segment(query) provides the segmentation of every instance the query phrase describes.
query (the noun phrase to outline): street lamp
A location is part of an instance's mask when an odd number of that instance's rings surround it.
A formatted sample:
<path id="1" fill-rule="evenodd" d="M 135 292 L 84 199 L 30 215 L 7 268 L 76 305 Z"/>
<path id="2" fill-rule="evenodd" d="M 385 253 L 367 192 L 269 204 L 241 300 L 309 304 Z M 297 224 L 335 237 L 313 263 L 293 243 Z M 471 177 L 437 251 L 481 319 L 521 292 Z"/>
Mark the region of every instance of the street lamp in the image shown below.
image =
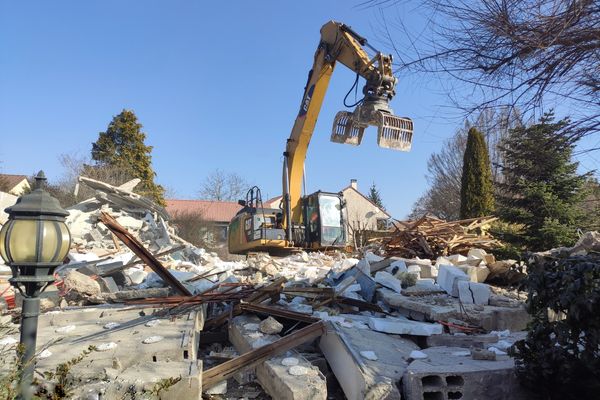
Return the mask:
<path id="1" fill-rule="evenodd" d="M 36 177 L 32 192 L 20 197 L 14 206 L 4 209 L 9 216 L 7 222 L 0 231 L 0 254 L 12 272 L 11 284 L 19 290 L 23 297 L 23 303 L 21 317 L 20 342 L 22 346 L 20 388 L 21 399 L 30 399 L 33 394 L 32 382 L 33 378 L 38 318 L 40 305 L 39 296 L 54 279 L 54 271 L 57 266 L 61 265 L 69 250 L 71 240 L 70 233 L 65 223 L 68 212 L 61 208 L 59 202 L 44 190 L 46 179 L 42 170 Z"/>

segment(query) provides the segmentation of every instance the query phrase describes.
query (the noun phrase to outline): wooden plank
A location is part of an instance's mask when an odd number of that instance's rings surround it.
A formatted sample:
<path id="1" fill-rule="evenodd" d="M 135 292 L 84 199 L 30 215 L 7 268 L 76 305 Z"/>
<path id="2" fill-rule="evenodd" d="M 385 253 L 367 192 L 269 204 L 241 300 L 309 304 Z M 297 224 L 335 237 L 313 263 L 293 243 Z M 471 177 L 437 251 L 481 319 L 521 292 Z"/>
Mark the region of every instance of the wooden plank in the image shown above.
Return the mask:
<path id="1" fill-rule="evenodd" d="M 180 294 L 186 296 L 190 296 L 193 294 L 166 269 L 159 260 L 154 257 L 151 252 L 142 245 L 138 240 L 113 218 L 107 212 L 101 212 L 99 220 L 130 249 L 147 265 L 156 273 L 160 276 L 162 280 Z"/>
<path id="2" fill-rule="evenodd" d="M 251 351 L 203 372 L 202 376 L 203 386 L 206 388 L 212 387 L 218 383 L 231 377 L 238 372 L 249 368 L 269 358 L 276 356 L 302 344 L 312 340 L 326 333 L 325 325 L 321 320 L 303 328 L 274 342 Z"/>

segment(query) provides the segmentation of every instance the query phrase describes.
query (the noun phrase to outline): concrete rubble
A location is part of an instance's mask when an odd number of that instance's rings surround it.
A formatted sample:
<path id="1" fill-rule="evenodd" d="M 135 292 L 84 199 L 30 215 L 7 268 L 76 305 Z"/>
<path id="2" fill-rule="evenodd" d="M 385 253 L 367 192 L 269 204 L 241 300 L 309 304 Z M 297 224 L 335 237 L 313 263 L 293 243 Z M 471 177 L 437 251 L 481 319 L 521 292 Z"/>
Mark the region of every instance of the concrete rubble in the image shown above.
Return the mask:
<path id="1" fill-rule="evenodd" d="M 299 252 L 282 258 L 259 253 L 233 261 L 222 260 L 217 254 L 195 246 L 180 238 L 165 209 L 132 192 L 136 181 L 117 187 L 82 177 L 79 182 L 96 190 L 96 196 L 70 207 L 67 221 L 74 241 L 66 264 L 57 270 L 58 283 L 46 292 L 49 310 L 40 319 L 39 348 L 58 356 L 37 359 L 40 370 L 51 370 L 56 363 L 69 360 L 93 344 L 94 350 L 70 371 L 72 381 L 78 383 L 73 398 L 119 399 L 132 385 L 138 393 L 149 393 L 161 379 L 178 378 L 177 382 L 158 394 L 156 398 L 227 398 L 233 393 L 263 391 L 275 399 L 324 399 L 328 398 L 367 399 L 497 399 L 520 398 L 520 388 L 511 373 L 514 363 L 507 353 L 514 342 L 523 338 L 529 318 L 521 297 L 488 282 L 515 279 L 515 261 L 497 260 L 483 249 L 475 248 L 434 258 L 405 258 L 368 250 L 352 257 L 339 252 Z M 144 263 L 99 220 L 102 212 L 110 215 L 150 252 L 169 275 L 160 274 Z M 291 338 L 297 341 L 290 351 L 259 353 Z M 587 235 L 574 251 L 591 251 L 599 240 Z M 169 276 L 184 286 L 191 296 L 177 292 Z M 308 341 L 293 336 L 312 328 Z M 203 376 L 210 376 L 211 386 L 203 385 Z M 58 336 L 64 339 L 49 345 Z"/>

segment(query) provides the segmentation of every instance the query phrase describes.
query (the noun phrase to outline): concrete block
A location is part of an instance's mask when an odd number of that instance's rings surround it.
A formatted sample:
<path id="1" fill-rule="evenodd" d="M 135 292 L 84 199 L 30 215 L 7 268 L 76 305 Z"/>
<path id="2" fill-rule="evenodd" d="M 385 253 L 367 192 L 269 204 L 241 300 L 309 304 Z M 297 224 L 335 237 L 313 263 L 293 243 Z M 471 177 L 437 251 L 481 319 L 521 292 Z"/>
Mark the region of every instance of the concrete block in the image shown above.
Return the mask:
<path id="1" fill-rule="evenodd" d="M 401 260 L 397 260 L 392 262 L 388 268 L 388 272 L 389 272 L 393 275 L 394 275 L 399 272 L 406 272 L 408 271 L 406 262 Z"/>
<path id="2" fill-rule="evenodd" d="M 274 357 L 256 366 L 254 370 L 258 381 L 265 391 L 274 399 L 289 400 L 306 400 L 310 399 L 325 400 L 327 396 L 326 380 L 320 371 L 296 351 L 290 351 L 284 354 Z M 266 335 L 256 329 L 260 323 L 260 319 L 253 315 L 244 315 L 234 318 L 229 327 L 229 339 L 239 353 L 243 354 L 251 350 L 273 342 L 279 339 L 279 335 Z M 308 369 L 306 375 L 294 376 L 289 373 L 289 366 L 283 365 L 283 358 L 293 357 L 298 359 L 298 366 Z"/>
<path id="3" fill-rule="evenodd" d="M 72 271 L 68 271 L 63 280 L 66 289 L 74 291 L 80 293 L 84 295 L 99 295 L 101 291 L 100 285 L 94 280 L 88 276 L 74 270 L 70 270 Z"/>
<path id="4" fill-rule="evenodd" d="M 99 283 L 103 292 L 107 292 L 114 293 L 119 291 L 119 289 L 115 281 L 112 277 L 99 277 L 98 279 L 98 283 Z"/>
<path id="5" fill-rule="evenodd" d="M 381 285 L 393 290 L 398 293 L 401 293 L 402 289 L 401 286 L 402 282 L 389 273 L 384 271 L 380 271 L 375 274 L 375 282 L 381 284 Z"/>
<path id="6" fill-rule="evenodd" d="M 467 256 L 469 257 L 473 257 L 478 258 L 483 260 L 487 254 L 487 253 L 485 250 L 477 248 L 473 248 L 469 250 Z"/>
<path id="7" fill-rule="evenodd" d="M 442 325 L 433 323 L 427 323 L 398 318 L 370 318 L 368 324 L 371 329 L 380 332 L 395 334 L 399 334 L 421 336 L 429 336 L 435 334 L 440 334 L 444 331 Z"/>
<path id="8" fill-rule="evenodd" d="M 443 334 L 441 335 L 433 335 L 426 338 L 427 347 L 437 347 L 441 346 L 452 347 L 458 347 L 470 349 L 471 348 L 483 348 L 496 343 L 499 341 L 499 336 L 495 334 L 477 335 L 459 335 Z"/>
<path id="9" fill-rule="evenodd" d="M 436 278 L 438 274 L 438 270 L 435 266 L 422 264 L 420 266 L 419 264 L 420 270 L 420 276 L 422 279 L 431 278 Z"/>
<path id="10" fill-rule="evenodd" d="M 383 288 L 378 290 L 378 294 L 385 303 L 397 310 L 403 315 L 419 321 L 446 321 L 450 319 L 465 320 L 465 314 L 461 308 L 466 309 L 470 322 L 481 326 L 487 331 L 508 329 L 512 331 L 520 331 L 526 329 L 530 317 L 523 305 L 518 303 L 511 306 L 499 306 L 491 304 L 482 310 L 474 304 L 460 304 L 459 299 L 451 297 L 446 294 L 433 294 L 421 296 L 417 298 L 396 293 L 388 289 Z M 402 293 L 407 293 L 410 288 L 406 288 Z"/>
<path id="11" fill-rule="evenodd" d="M 488 305 L 491 292 L 490 288 L 487 284 L 481 283 L 470 282 L 462 281 L 458 281 L 459 297 L 463 304 L 467 304 Z"/>
<path id="12" fill-rule="evenodd" d="M 464 256 L 459 254 L 454 254 L 456 255 L 452 255 L 445 257 L 451 263 L 455 265 L 458 265 L 466 262 L 467 261 L 467 257 Z"/>
<path id="13" fill-rule="evenodd" d="M 437 283 L 449 294 L 454 297 L 458 297 L 458 281 L 470 281 L 469 277 L 463 271 L 456 267 L 451 265 L 441 265 L 438 272 Z"/>
<path id="14" fill-rule="evenodd" d="M 409 400 L 422 400 L 433 399 L 448 400 L 453 399 L 476 400 L 480 399 L 493 400 L 523 400 L 530 398 L 520 386 L 514 372 L 514 361 L 506 356 L 498 356 L 496 361 L 474 360 L 468 357 L 460 355 L 464 353 L 464 349 L 451 347 L 433 347 L 421 350 L 428 355 L 428 360 L 415 360 L 408 367 L 402 381 L 403 391 L 403 398 Z"/>
<path id="15" fill-rule="evenodd" d="M 358 330 L 354 328 L 347 328 L 331 323 L 327 323 L 327 333 L 320 338 L 319 346 L 348 400 L 378 400 L 382 399 L 391 400 L 400 400 L 400 394 L 397 388 L 408 364 L 408 357 L 411 352 L 420 348 L 410 340 L 369 330 Z M 368 352 L 377 354 L 376 360 L 360 356 Z"/>

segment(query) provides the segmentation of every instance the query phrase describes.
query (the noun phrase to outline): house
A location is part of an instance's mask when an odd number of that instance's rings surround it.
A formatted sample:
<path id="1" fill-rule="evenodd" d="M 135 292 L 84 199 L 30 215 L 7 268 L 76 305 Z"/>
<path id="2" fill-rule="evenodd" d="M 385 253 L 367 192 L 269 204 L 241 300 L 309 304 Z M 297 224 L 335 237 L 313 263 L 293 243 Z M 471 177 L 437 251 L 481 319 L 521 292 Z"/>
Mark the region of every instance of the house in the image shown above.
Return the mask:
<path id="1" fill-rule="evenodd" d="M 356 179 L 352 179 L 349 185 L 341 191 L 346 202 L 346 219 L 348 243 L 356 246 L 365 244 L 359 242 L 358 234 L 368 231 L 384 231 L 388 229 L 390 220 L 393 217 L 384 210 L 380 208 L 372 202 L 358 190 L 358 184 Z M 361 240 L 365 240 L 364 236 Z"/>
<path id="2" fill-rule="evenodd" d="M 352 179 L 349 185 L 341 190 L 343 197 L 346 202 L 345 215 L 345 219 L 347 231 L 347 243 L 354 246 L 361 244 L 355 241 L 355 234 L 359 232 L 363 233 L 367 231 L 386 231 L 389 227 L 392 216 L 385 211 L 379 208 L 358 190 L 358 183 L 356 179 Z M 270 208 L 280 208 L 282 196 L 278 196 L 264 202 L 264 206 Z"/>
<path id="3" fill-rule="evenodd" d="M 237 202 L 221 201 L 199 200 L 186 200 L 168 199 L 166 202 L 166 209 L 169 215 L 173 217 L 196 214 L 200 216 L 202 220 L 207 222 L 211 227 L 210 232 L 206 231 L 206 235 L 211 237 L 206 239 L 213 240 L 218 243 L 226 243 L 227 239 L 227 233 L 228 225 L 231 220 L 242 207 Z"/>
<path id="4" fill-rule="evenodd" d="M 26 175 L 0 174 L 0 191 L 2 191 L 13 195 L 18 196 L 22 195 L 23 193 L 31 188 L 28 179 Z"/>

